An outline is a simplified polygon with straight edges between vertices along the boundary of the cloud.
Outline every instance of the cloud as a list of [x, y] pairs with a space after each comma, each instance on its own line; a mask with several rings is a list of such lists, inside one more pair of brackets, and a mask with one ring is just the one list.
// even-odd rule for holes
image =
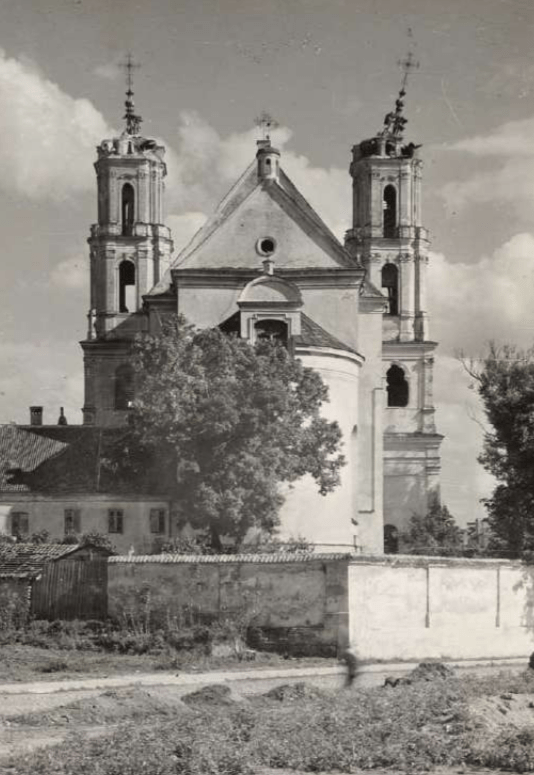
[[442, 486], [443, 498], [453, 512], [469, 520], [485, 515], [479, 499], [490, 494], [495, 484], [493, 479], [476, 461], [481, 451], [486, 418], [474, 383], [453, 353], [463, 349], [467, 358], [483, 358], [489, 341], [517, 343], [521, 348], [531, 346], [534, 339], [534, 329], [532, 309], [532, 290], [534, 286], [534, 234], [521, 233], [514, 236], [491, 254], [471, 264], [449, 262], [442, 254], [432, 253], [430, 257], [428, 284], [430, 319], [430, 338], [439, 342], [435, 367], [435, 402], [437, 409], [437, 430], [445, 435], [442, 451]]
[[443, 502], [450, 508], [452, 514], [463, 522], [485, 517], [486, 513], [480, 499], [489, 495], [495, 484], [493, 477], [487, 473], [476, 460], [482, 449], [485, 420], [481, 404], [471, 379], [459, 361], [452, 357], [442, 356], [437, 359], [435, 366], [434, 395], [437, 408], [436, 418], [437, 430], [445, 436], [442, 446], [442, 468], [441, 485]]
[[486, 159], [491, 166], [490, 170], [478, 170], [464, 178], [447, 183], [440, 191], [451, 209], [492, 202], [508, 204], [518, 218], [531, 220], [534, 202], [534, 118], [508, 122], [485, 135], [479, 135], [461, 140], [450, 146], [445, 146], [445, 150], [477, 158], [479, 166]]
[[[168, 148], [167, 156], [168, 172], [167, 192], [168, 208], [174, 215], [169, 217], [170, 222], [177, 214], [180, 218], [190, 213], [209, 215], [220, 200], [255, 158], [257, 131], [253, 129], [223, 137], [196, 112], [183, 112], [181, 118], [174, 149]], [[351, 195], [350, 178], [345, 169], [315, 167], [306, 157], [286, 148], [293, 134], [287, 127], [280, 127], [272, 132], [273, 144], [282, 151], [282, 167], [327, 224], [341, 239], [350, 222]], [[178, 250], [183, 246], [176, 234], [175, 243]]]
[[95, 67], [93, 71], [95, 75], [101, 78], [108, 80], [117, 80], [121, 73], [120, 68], [119, 59], [118, 57], [110, 62]]
[[429, 296], [431, 336], [441, 342], [441, 350], [449, 354], [460, 348], [474, 356], [480, 355], [489, 340], [513, 342], [525, 347], [532, 344], [534, 331], [532, 308], [532, 290], [534, 286], [534, 234], [521, 233], [514, 236], [492, 254], [470, 264], [449, 262], [442, 254], [434, 253], [430, 255], [429, 276]]
[[81, 289], [86, 290], [89, 285], [89, 262], [87, 256], [81, 254], [62, 261], [53, 268], [50, 274], [50, 281], [52, 285], [62, 288], [72, 289], [76, 290]]
[[0, 145], [0, 186], [8, 191], [34, 199], [49, 199], [61, 201], [74, 194], [94, 189], [94, 175], [92, 167], [95, 145], [111, 132], [104, 119], [89, 100], [71, 97], [49, 80], [29, 60], [10, 58], [0, 48], [0, 134], [2, 138]]
[[202, 226], [206, 220], [206, 214], [199, 212], [189, 212], [179, 215], [170, 215], [166, 220], [167, 225], [171, 230], [173, 240], [175, 247], [179, 249], [188, 244], [194, 235]]

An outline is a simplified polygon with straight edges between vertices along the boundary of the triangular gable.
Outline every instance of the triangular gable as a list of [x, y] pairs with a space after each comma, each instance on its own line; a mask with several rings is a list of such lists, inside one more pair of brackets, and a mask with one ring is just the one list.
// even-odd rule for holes
[[278, 247], [273, 257], [277, 268], [328, 269], [358, 266], [334, 235], [284, 172], [280, 170], [279, 181], [258, 181], [256, 162], [253, 162], [221, 202], [214, 213], [175, 259], [170, 269], [152, 290], [151, 295], [160, 294], [171, 285], [171, 271], [176, 270], [201, 269], [261, 269], [262, 256], [255, 249], [256, 240], [267, 236], [274, 237]]

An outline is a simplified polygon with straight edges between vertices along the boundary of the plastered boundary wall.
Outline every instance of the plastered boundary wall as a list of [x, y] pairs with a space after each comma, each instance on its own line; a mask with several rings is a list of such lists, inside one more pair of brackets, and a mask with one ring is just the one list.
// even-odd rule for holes
[[348, 566], [349, 630], [350, 643], [362, 659], [383, 660], [457, 659], [525, 657], [534, 651], [534, 567], [518, 562], [498, 560], [388, 556], [377, 558], [354, 557]]
[[534, 651], [534, 567], [506, 560], [493, 560], [403, 556], [305, 555], [272, 555], [213, 556], [175, 555], [110, 557], [108, 563], [108, 609], [111, 616], [119, 616], [138, 607], [141, 595], [149, 591], [152, 611], [172, 615], [189, 608], [206, 617], [220, 618], [232, 613], [251, 612], [250, 625], [261, 629], [263, 640], [252, 645], [306, 654], [338, 654], [350, 644], [364, 660], [464, 659], [526, 657]]
[[275, 648], [293, 653], [334, 655], [347, 646], [348, 616], [347, 581], [348, 555], [328, 554], [307, 555], [288, 554], [225, 556], [166, 555], [148, 556], [110, 556], [108, 563], [108, 614], [118, 619], [131, 612], [141, 611], [140, 601], [150, 594], [150, 609], [155, 617], [182, 617], [191, 611], [199, 620], [237, 615], [257, 632], [257, 641], [252, 644], [260, 648]]

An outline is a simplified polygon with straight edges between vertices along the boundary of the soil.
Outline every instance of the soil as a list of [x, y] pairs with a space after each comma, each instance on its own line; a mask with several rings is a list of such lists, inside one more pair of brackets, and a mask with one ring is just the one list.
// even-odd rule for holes
[[[125, 721], [142, 720], [161, 720], [192, 713], [197, 709], [251, 702], [253, 698], [243, 697], [231, 685], [211, 684], [187, 693], [187, 689], [175, 685], [141, 686], [127, 686], [106, 690], [96, 689], [37, 694], [4, 695], [0, 707], [0, 773], [17, 775], [3, 765], [8, 756], [26, 753], [43, 746], [58, 744], [73, 734], [79, 739], [105, 734]], [[499, 695], [486, 695], [473, 699], [470, 705], [470, 723], [483, 737], [494, 736], [507, 727], [518, 729], [534, 725], [534, 694], [504, 693]], [[320, 696], [322, 692], [318, 687], [302, 681], [279, 685], [267, 692], [260, 690], [263, 697], [275, 702], [289, 703], [302, 699]], [[448, 678], [454, 674], [446, 668], [422, 665], [402, 680], [419, 681]], [[471, 770], [454, 767], [437, 769], [431, 775], [446, 775], [491, 772], [487, 770]], [[258, 771], [257, 775], [299, 775], [296, 771], [265, 770]], [[392, 775], [391, 771], [381, 773], [375, 769], [372, 775]], [[398, 688], [383, 691], [402, 691], [402, 685]]]

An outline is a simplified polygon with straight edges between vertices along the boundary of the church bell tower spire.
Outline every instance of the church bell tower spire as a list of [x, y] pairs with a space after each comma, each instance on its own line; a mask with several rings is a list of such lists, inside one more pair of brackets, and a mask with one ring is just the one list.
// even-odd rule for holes
[[92, 225], [89, 239], [91, 268], [91, 291], [88, 335], [82, 345], [85, 355], [86, 373], [84, 418], [86, 423], [113, 424], [124, 420], [122, 403], [113, 395], [115, 371], [127, 357], [132, 338], [146, 323], [142, 312], [143, 298], [161, 278], [169, 265], [173, 246], [169, 229], [164, 224], [164, 180], [167, 173], [164, 147], [141, 134], [141, 116], [134, 111], [133, 72], [138, 66], [129, 55], [123, 65], [126, 75], [125, 127], [119, 136], [103, 140], [97, 148], [97, 159], [94, 165], [97, 177], [98, 211], [97, 223]]
[[382, 127], [374, 137], [361, 141], [353, 147], [350, 169], [353, 185], [353, 223], [346, 235], [346, 248], [365, 267], [368, 279], [384, 295], [384, 309], [382, 317], [382, 374], [386, 395], [384, 421], [384, 520], [387, 529], [404, 530], [411, 513], [425, 514], [434, 497], [439, 497], [440, 447], [442, 436], [436, 432], [433, 393], [433, 374], [435, 342], [430, 342], [426, 290], [429, 242], [422, 218], [422, 162], [418, 155], [419, 145], [405, 139], [408, 120], [404, 114], [408, 75], [419, 65], [410, 53], [400, 64], [403, 70], [402, 82], [393, 110], [387, 113]]

